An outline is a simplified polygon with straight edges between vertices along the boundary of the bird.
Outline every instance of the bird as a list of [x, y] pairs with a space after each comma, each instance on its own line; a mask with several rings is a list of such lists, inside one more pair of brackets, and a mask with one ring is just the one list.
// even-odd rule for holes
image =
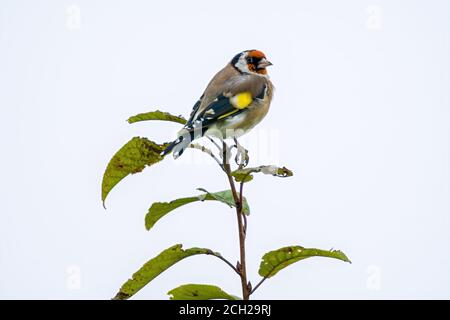
[[185, 125], [177, 134], [177, 138], [167, 146], [160, 155], [164, 156], [172, 152], [175, 159], [182, 155], [184, 151], [190, 144], [194, 140], [204, 136], [222, 139], [233, 138], [237, 142], [237, 138], [248, 132], [259, 123], [267, 115], [273, 96], [274, 87], [270, 79], [266, 68], [272, 65], [261, 50], [252, 49], [243, 51], [235, 55], [228, 64], [212, 78], [201, 96], [195, 104]]

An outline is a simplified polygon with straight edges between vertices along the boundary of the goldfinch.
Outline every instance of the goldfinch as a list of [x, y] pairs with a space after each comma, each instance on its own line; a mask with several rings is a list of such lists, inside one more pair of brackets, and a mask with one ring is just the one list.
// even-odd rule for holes
[[230, 138], [237, 138], [251, 129], [265, 117], [268, 112], [272, 98], [274, 88], [269, 78], [266, 68], [272, 64], [260, 50], [246, 50], [234, 56], [230, 62], [212, 78], [204, 92], [196, 103], [184, 128], [177, 133], [178, 137], [162, 152], [163, 156], [173, 151], [174, 158], [179, 157], [192, 141], [203, 136], [216, 137], [221, 139]]

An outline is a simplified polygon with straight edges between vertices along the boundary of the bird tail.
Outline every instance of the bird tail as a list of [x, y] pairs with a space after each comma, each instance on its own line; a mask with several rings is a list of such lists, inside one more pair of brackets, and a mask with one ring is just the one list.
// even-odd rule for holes
[[195, 129], [191, 129], [183, 128], [178, 134], [178, 138], [171, 142], [161, 154], [161, 156], [165, 156], [172, 152], [175, 159], [182, 155], [185, 149], [188, 148], [192, 141], [203, 136], [204, 132], [207, 131], [202, 128]]

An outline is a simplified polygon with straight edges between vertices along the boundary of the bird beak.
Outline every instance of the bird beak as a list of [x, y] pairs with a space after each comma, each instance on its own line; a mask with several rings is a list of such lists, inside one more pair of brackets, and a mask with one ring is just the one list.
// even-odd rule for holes
[[273, 65], [271, 62], [264, 58], [263, 59], [262, 58], [258, 64], [257, 68], [260, 69], [266, 68], [267, 67]]

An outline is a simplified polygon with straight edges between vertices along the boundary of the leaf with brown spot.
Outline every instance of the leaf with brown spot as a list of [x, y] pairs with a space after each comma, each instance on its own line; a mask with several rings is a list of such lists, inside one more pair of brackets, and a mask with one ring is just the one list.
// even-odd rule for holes
[[117, 300], [124, 300], [129, 298], [135, 294], [159, 275], [176, 263], [190, 256], [201, 254], [219, 254], [213, 252], [209, 249], [201, 248], [196, 248], [182, 249], [182, 244], [177, 244], [163, 251], [158, 255], [143, 265], [138, 271], [134, 273], [131, 279], [124, 283], [114, 298]]
[[162, 144], [158, 144], [146, 138], [140, 137], [134, 137], [119, 150], [111, 159], [104, 173], [102, 183], [102, 194], [101, 196], [103, 203], [111, 190], [124, 178], [128, 175], [140, 172], [147, 166], [150, 166], [164, 159], [160, 154], [168, 145], [168, 143]]
[[288, 247], [284, 247], [277, 250], [271, 251], [265, 254], [262, 259], [259, 270], [259, 274], [264, 277], [269, 278], [273, 276], [286, 267], [298, 261], [317, 256], [333, 258], [347, 262], [351, 262], [344, 253], [338, 250], [325, 250], [310, 248], [304, 248], [300, 246], [290, 246]]
[[224, 291], [219, 287], [213, 285], [197, 284], [185, 284], [187, 285], [182, 285], [168, 292], [171, 300], [211, 300], [216, 299], [235, 300], [239, 300], [240, 298], [229, 294]]

